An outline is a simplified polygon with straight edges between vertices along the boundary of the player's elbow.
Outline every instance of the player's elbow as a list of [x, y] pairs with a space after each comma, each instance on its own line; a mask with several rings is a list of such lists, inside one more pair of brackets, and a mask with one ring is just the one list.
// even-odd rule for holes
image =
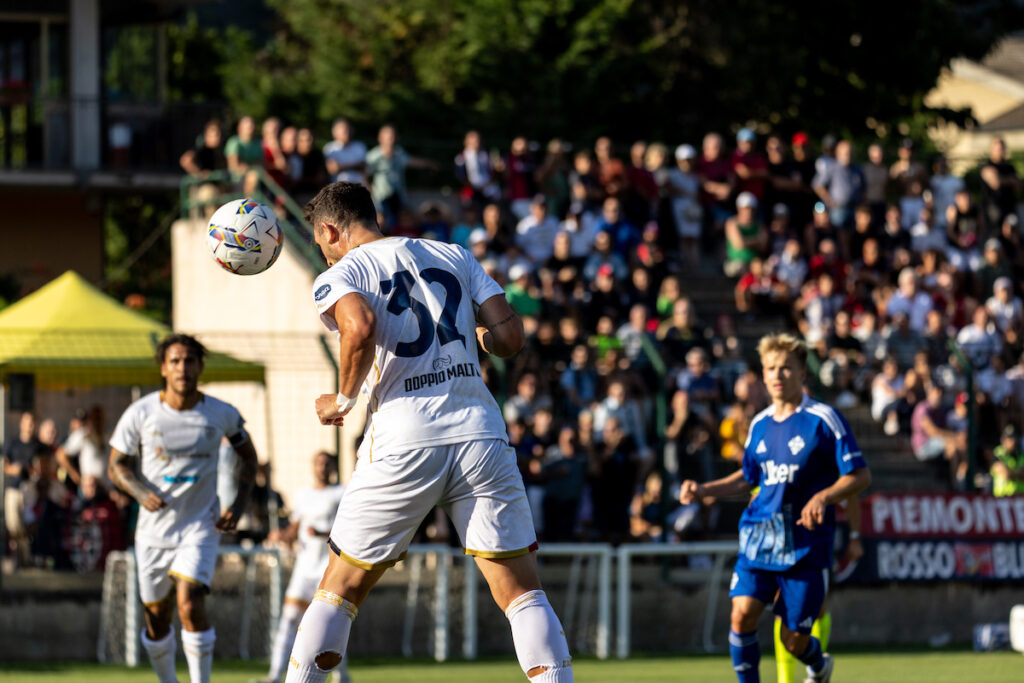
[[870, 470], [866, 467], [859, 469], [857, 474], [858, 484], [858, 493], [868, 488], [872, 481], [872, 476]]
[[490, 350], [491, 353], [502, 358], [508, 358], [519, 352], [523, 347], [525, 343], [525, 331], [521, 320], [517, 316], [515, 320], [507, 324], [501, 326], [497, 331], [492, 330], [493, 346]]

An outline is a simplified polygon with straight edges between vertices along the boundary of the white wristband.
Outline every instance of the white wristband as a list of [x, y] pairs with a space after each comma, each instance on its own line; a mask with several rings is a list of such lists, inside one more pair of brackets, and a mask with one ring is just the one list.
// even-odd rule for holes
[[347, 411], [353, 407], [357, 401], [357, 397], [350, 398], [340, 393], [336, 396], [336, 405], [340, 412], [343, 412]]

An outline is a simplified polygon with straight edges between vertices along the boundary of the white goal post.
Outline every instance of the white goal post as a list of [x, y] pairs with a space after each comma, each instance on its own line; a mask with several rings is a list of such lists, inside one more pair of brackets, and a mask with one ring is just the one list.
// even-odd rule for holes
[[[283, 599], [282, 569], [278, 551], [274, 549], [221, 546], [218, 551], [218, 564], [207, 606], [211, 621], [218, 630], [218, 656], [242, 659], [266, 658], [269, 654]], [[100, 625], [97, 643], [97, 657], [100, 662], [125, 664], [131, 667], [139, 666], [141, 644], [139, 635], [143, 625], [143, 608], [138, 599], [137, 567], [134, 552], [131, 548], [126, 551], [112, 552], [107, 556], [103, 586]]]

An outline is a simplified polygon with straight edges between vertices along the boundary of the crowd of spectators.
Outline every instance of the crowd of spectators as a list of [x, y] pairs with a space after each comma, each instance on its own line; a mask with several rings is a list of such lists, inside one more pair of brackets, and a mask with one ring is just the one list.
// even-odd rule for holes
[[[15, 567], [36, 567], [84, 572], [103, 571], [107, 554], [131, 546], [138, 507], [135, 501], [111, 485], [106, 472], [110, 448], [106, 441], [104, 411], [96, 404], [87, 410], [80, 410], [69, 420], [66, 431], [62, 435], [55, 420], [48, 418], [39, 421], [33, 412], [23, 412], [20, 416], [18, 433], [9, 438], [3, 450], [4, 506], [7, 546], [4, 554]], [[258, 472], [249, 508], [231, 542], [247, 539], [259, 542], [267, 536], [271, 528], [270, 517], [283, 508], [280, 498], [268, 485], [269, 470], [264, 464]], [[220, 461], [218, 491], [223, 500], [233, 500], [233, 450], [226, 442], [217, 457]]]
[[[450, 170], [457, 184], [457, 205], [439, 201], [411, 207], [405, 185], [405, 169], [439, 167], [402, 149], [392, 125], [379, 129], [376, 146], [368, 150], [344, 119], [334, 122], [331, 141], [319, 148], [310, 131], [265, 121], [258, 141], [253, 120], [246, 116], [221, 150], [219, 127], [211, 123], [198, 147], [182, 156], [182, 166], [192, 174], [227, 168], [242, 182], [259, 166], [302, 201], [329, 180], [363, 182], [371, 189], [386, 233], [438, 239], [464, 245], [506, 290], [509, 301], [527, 325], [528, 345], [504, 370], [484, 366], [497, 394], [508, 392], [504, 410], [540, 531], [549, 539], [590, 538], [612, 540], [659, 537], [666, 517], [674, 535], [697, 533], [709, 523], [699, 511], [674, 505], [673, 486], [686, 477], [706, 478], [735, 467], [751, 417], [767, 403], [767, 395], [736, 330], [757, 316], [798, 330], [812, 348], [825, 397], [846, 410], [862, 404], [887, 433], [908, 436], [915, 457], [948, 471], [951, 488], [966, 484], [966, 372], [949, 342], [955, 341], [974, 371], [981, 470], [1003, 481], [1022, 477], [999, 456], [1021, 452], [1020, 437], [1000, 443], [999, 434], [1020, 434], [1024, 391], [1021, 290], [1024, 259], [1017, 214], [1020, 182], [1002, 141], [995, 139], [973, 192], [940, 154], [923, 161], [909, 138], [898, 143], [890, 164], [884, 144], [871, 144], [862, 159], [851, 142], [826, 135], [815, 145], [806, 133], [761, 135], [744, 127], [730, 140], [711, 132], [697, 146], [636, 142], [620, 150], [607, 136], [582, 149], [557, 139], [543, 146], [515, 136], [506, 151], [488, 150], [477, 131], [468, 132]], [[701, 321], [686, 274], [709, 266], [733, 279], [735, 308]], [[668, 397], [663, 433], [655, 416], [659, 394]]]

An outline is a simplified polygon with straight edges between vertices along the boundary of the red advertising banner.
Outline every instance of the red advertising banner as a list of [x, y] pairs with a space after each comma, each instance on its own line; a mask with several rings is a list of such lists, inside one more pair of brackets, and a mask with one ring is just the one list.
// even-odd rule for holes
[[906, 538], [921, 539], [925, 538], [971, 540], [994, 539], [1024, 539], [1024, 497], [1009, 497], [999, 498], [978, 494], [873, 494], [862, 500], [862, 536], [892, 539]]

